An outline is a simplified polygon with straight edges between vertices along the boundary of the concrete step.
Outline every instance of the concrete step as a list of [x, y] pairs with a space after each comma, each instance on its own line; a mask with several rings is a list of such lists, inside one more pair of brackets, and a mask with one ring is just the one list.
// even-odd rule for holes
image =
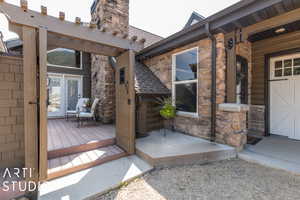
[[112, 146], [103, 147], [96, 149], [79, 153], [71, 154], [73, 155], [64, 156], [48, 160], [48, 180], [49, 180], [70, 174], [76, 172], [95, 166], [114, 160], [118, 159], [127, 155], [127, 153], [122, 150], [122, 149], [115, 145], [110, 145]]
[[237, 155], [236, 150], [233, 148], [225, 145], [213, 143], [203, 139], [191, 136], [186, 135], [178, 132], [167, 131], [166, 137], [164, 135], [164, 131], [152, 131], [148, 137], [142, 138], [137, 139], [136, 144], [136, 153], [150, 164], [156, 168], [178, 166], [182, 165], [199, 164], [203, 164], [215, 161], [226, 160], [226, 159], [235, 158]]
[[293, 173], [297, 175], [300, 175], [300, 167], [299, 163], [295, 162], [287, 161], [289, 160], [280, 159], [259, 153], [247, 149], [243, 151], [239, 153], [238, 152], [238, 157], [246, 161], [255, 163], [269, 167], [276, 169], [279, 169], [284, 170], [288, 172]]
[[40, 188], [39, 195], [39, 200], [78, 200], [87, 199], [92, 197], [96, 197], [109, 191], [110, 190], [118, 187], [124, 183], [129, 181], [153, 169], [153, 167], [148, 164], [144, 161], [136, 156], [128, 156], [109, 162], [105, 163], [101, 165], [84, 170], [59, 178], [52, 180], [42, 184]]
[[67, 148], [63, 148], [54, 150], [48, 151], [48, 159], [52, 159], [56, 158], [73, 154], [87, 151], [94, 150], [99, 148], [108, 146], [113, 145], [116, 143], [115, 138], [111, 138], [111, 139], [102, 140], [98, 141], [94, 141], [84, 144], [73, 146]]

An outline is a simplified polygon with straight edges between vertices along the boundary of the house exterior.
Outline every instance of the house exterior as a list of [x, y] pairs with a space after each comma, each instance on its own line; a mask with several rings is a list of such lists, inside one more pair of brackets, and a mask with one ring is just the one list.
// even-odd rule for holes
[[299, 130], [297, 125], [299, 118], [296, 112], [299, 106], [297, 102], [297, 92], [299, 50], [298, 37], [299, 25], [299, 2], [292, 3], [288, 1], [241, 1], [201, 21], [190, 26], [139, 52], [136, 59], [146, 65], [172, 92], [173, 101], [178, 110], [178, 115], [175, 120], [176, 129], [191, 135], [227, 144], [242, 149], [247, 139], [247, 133], [262, 136], [273, 134], [285, 136], [295, 139], [299, 139]]
[[[231, 145], [241, 150], [247, 142], [247, 133], [262, 137], [270, 134], [289, 135], [294, 139], [299, 137], [293, 127], [297, 119], [291, 116], [293, 122], [276, 128], [278, 121], [280, 103], [271, 104], [281, 97], [271, 96], [274, 92], [270, 80], [274, 80], [268, 74], [266, 65], [270, 63], [269, 59], [274, 55], [281, 54], [288, 56], [289, 52], [297, 52], [297, 24], [299, 19], [295, 17], [299, 4], [286, 1], [254, 1], [241, 1], [209, 17], [205, 18], [199, 14], [194, 12], [182, 30], [147, 47], [137, 54], [136, 61], [151, 70], [154, 75], [171, 91], [174, 104], [178, 110], [178, 115], [175, 120], [175, 128], [179, 131], [195, 136]], [[126, 32], [128, 28], [128, 13], [125, 11], [128, 5], [128, 1], [95, 1], [91, 9], [93, 18], [100, 28], [104, 26], [119, 27], [119, 32]], [[113, 119], [114, 85], [107, 82], [102, 96], [109, 106], [103, 106], [109, 119]], [[112, 67], [108, 71], [99, 73], [97, 69], [97, 76], [107, 76], [105, 80], [113, 80], [114, 75]], [[272, 48], [268, 46], [274, 41], [278, 41], [277, 45]], [[297, 69], [297, 55], [287, 60], [295, 60]], [[115, 10], [123, 11], [121, 15], [114, 13]], [[277, 80], [276, 83], [280, 83], [281, 79], [273, 77]], [[287, 110], [291, 109], [296, 106], [292, 104]], [[292, 72], [294, 67], [288, 67]], [[103, 6], [104, 2], [108, 3]]]
[[[184, 29], [164, 39], [159, 38], [151, 33], [152, 42], [143, 49], [139, 46], [146, 41], [133, 36], [128, 40], [130, 29], [128, 22], [128, 0], [120, 1], [98, 0], [92, 7], [92, 19], [100, 30], [89, 31], [91, 27], [84, 27], [69, 23], [65, 23], [60, 19], [55, 19], [56, 25], [84, 31], [81, 41], [93, 50], [93, 46], [109, 47], [106, 56], [91, 55], [91, 59], [84, 61], [83, 48], [77, 46], [80, 51], [53, 48], [47, 53], [64, 52], [62, 60], [52, 59], [45, 67], [49, 77], [55, 79], [52, 83], [54, 88], [69, 80], [71, 85], [78, 89], [86, 86], [80, 87], [79, 80], [69, 79], [63, 74], [84, 76], [90, 84], [82, 95], [101, 98], [98, 113], [103, 122], [108, 123], [113, 122], [117, 116], [125, 121], [117, 129], [121, 134], [122, 142], [126, 143], [130, 132], [130, 153], [134, 153], [134, 132], [148, 133], [152, 128], [159, 129], [163, 124], [152, 127], [147, 127], [151, 120], [148, 121], [147, 110], [154, 108], [155, 98], [170, 95], [178, 111], [174, 123], [175, 129], [186, 134], [233, 146], [238, 150], [242, 150], [246, 144], [248, 133], [263, 136], [275, 134], [299, 140], [299, 102], [298, 86], [300, 70], [300, 39], [299, 21], [300, 3], [296, 1], [278, 0], [243, 0], [207, 18], [200, 17], [197, 22], [192, 18]], [[37, 73], [32, 73], [36, 68], [36, 55], [31, 55], [30, 46], [36, 46], [36, 37], [27, 37], [26, 55], [20, 56], [0, 55], [0, 96], [1, 162], [11, 166], [18, 165], [23, 166], [25, 161], [34, 161], [34, 167], [38, 166], [38, 153], [47, 154], [37, 143], [43, 141], [37, 135], [46, 129], [37, 130], [38, 125], [36, 120], [30, 120], [32, 116], [38, 118], [36, 109], [45, 107], [31, 105], [40, 103], [29, 101], [28, 95], [39, 87], [25, 88], [30, 84], [25, 80], [29, 80], [32, 85], [36, 84]], [[127, 74], [130, 78], [130, 90], [124, 80], [121, 85], [121, 65], [130, 66], [131, 71], [127, 70]], [[103, 35], [116, 42], [116, 49], [112, 48], [101, 40]], [[124, 112], [115, 109], [117, 96], [120, 104], [124, 104]], [[61, 38], [78, 44], [77, 37]], [[125, 48], [131, 45], [142, 51], [134, 52]], [[99, 39], [90, 45], [88, 36], [92, 36]], [[25, 32], [35, 32], [35, 29], [24, 26]], [[72, 57], [71, 62], [63, 63], [70, 53]], [[115, 92], [120, 90], [125, 94], [122, 99]], [[23, 15], [28, 17], [26, 12], [18, 8]], [[134, 35], [141, 30], [134, 28]], [[15, 7], [2, 2], [8, 8]], [[41, 22], [49, 22], [46, 16]], [[24, 65], [31, 70], [22, 70]], [[52, 41], [55, 45], [59, 45], [57, 41]], [[23, 62], [29, 58], [32, 62]], [[30, 12], [37, 16], [42, 14]], [[89, 72], [84, 71], [88, 65]], [[6, 47], [14, 48], [7, 43]], [[44, 46], [45, 58], [47, 50]], [[59, 34], [61, 30], [55, 29]], [[130, 131], [122, 131], [127, 130], [130, 125]], [[73, 44], [66, 43], [69, 47]], [[77, 35], [76, 30], [72, 34]]]

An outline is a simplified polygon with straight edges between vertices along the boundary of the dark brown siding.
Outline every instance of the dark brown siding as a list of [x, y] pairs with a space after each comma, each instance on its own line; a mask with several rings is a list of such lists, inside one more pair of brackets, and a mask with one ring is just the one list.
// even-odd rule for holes
[[82, 75], [83, 77], [83, 97], [90, 98], [91, 96], [91, 61], [90, 54], [88, 53], [83, 53], [82, 58], [83, 65], [83, 69], [82, 70], [69, 68], [64, 68], [58, 67], [48, 66], [48, 72], [55, 73], [69, 74], [76, 75]]
[[160, 104], [159, 106], [157, 102], [158, 102], [156, 98], [160, 97], [159, 96], [139, 95], [137, 107], [137, 111], [136, 116], [137, 120], [136, 129], [137, 127], [137, 132], [142, 135], [154, 130], [158, 130], [164, 127], [164, 120], [160, 115], [159, 111], [160, 109]]
[[277, 37], [264, 40], [256, 42], [252, 44], [252, 59], [253, 63], [252, 80], [252, 92], [251, 101], [253, 105], [265, 105], [265, 81], [264, 74], [266, 66], [265, 65], [265, 55], [292, 49], [300, 48], [300, 31], [286, 34]]

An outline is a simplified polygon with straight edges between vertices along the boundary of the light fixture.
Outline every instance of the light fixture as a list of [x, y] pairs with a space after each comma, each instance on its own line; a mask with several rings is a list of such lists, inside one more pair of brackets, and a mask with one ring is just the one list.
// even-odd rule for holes
[[279, 28], [275, 30], [275, 33], [279, 34], [285, 32], [287, 30], [283, 27], [281, 28]]

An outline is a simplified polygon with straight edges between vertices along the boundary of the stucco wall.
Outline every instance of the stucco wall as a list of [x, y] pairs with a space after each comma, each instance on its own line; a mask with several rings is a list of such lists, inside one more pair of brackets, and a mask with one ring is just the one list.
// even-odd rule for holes
[[20, 166], [24, 165], [24, 159], [25, 155], [24, 150], [24, 127], [23, 106], [24, 108], [23, 99], [23, 74], [22, 59], [16, 57], [0, 56], [0, 167], [13, 167]]

